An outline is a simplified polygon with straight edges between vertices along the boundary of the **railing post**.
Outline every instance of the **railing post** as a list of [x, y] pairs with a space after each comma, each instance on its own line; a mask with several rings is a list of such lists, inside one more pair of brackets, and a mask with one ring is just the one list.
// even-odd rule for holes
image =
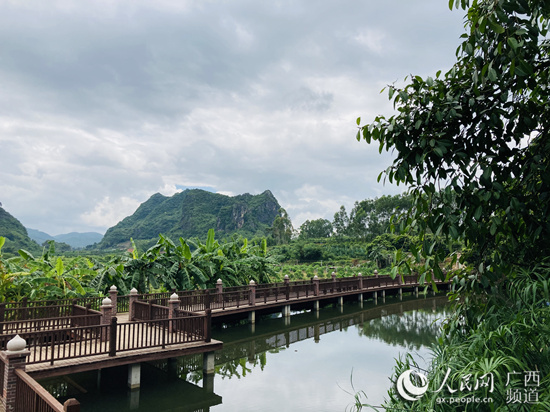
[[358, 273], [358, 277], [359, 281], [358, 286], [359, 290], [362, 290], [363, 288], [363, 278], [362, 273]]
[[332, 285], [333, 283], [332, 289], [332, 293], [336, 293], [336, 272], [332, 272], [331, 274], [332, 280]]
[[17, 335], [9, 341], [8, 341], [6, 346], [7, 350], [0, 352], [0, 362], [4, 362], [4, 369], [3, 384], [1, 401], [4, 412], [11, 412], [15, 411], [16, 401], [17, 395], [16, 391], [17, 387], [17, 377], [15, 371], [17, 369], [25, 370], [27, 356], [30, 356], [30, 351], [26, 349], [26, 341]]
[[249, 285], [249, 305], [251, 306], [255, 306], [256, 300], [256, 284], [254, 280], [250, 280]]
[[284, 277], [285, 292], [285, 296], [286, 300], [289, 300], [290, 294], [290, 282], [289, 277], [290, 276], [286, 275]]
[[219, 303], [220, 303], [222, 299], [223, 287], [223, 281], [220, 279], [218, 279], [216, 283], [216, 302]]
[[135, 288], [132, 288], [129, 295], [129, 320], [134, 322], [135, 318], [135, 311], [136, 307], [135, 302], [138, 300], [137, 291]]
[[0, 304], [0, 336], [3, 332], [3, 324], [5, 317], [5, 308], [6, 304], [7, 303], [3, 302], [1, 303]]
[[375, 278], [379, 278], [379, 275], [377, 270], [375, 268], [374, 273]]
[[206, 290], [205, 295], [205, 310], [208, 309], [210, 309], [210, 299], [211, 301], [210, 295], [210, 291], [208, 290]]
[[206, 312], [204, 328], [205, 330], [205, 342], [207, 343], [211, 342], [211, 309], [206, 309], [205, 314]]
[[179, 307], [179, 296], [175, 293], [173, 293], [170, 297], [169, 301], [168, 302], [168, 323], [169, 321], [168, 329], [169, 333], [171, 333], [175, 331], [173, 318], [176, 318], [176, 311]]
[[116, 352], [117, 330], [117, 319], [116, 317], [112, 317], [110, 324], [109, 331], [109, 356], [114, 357], [112, 356], [116, 356]]
[[70, 398], [64, 402], [63, 407], [64, 412], [80, 412], [80, 403], [74, 398]]
[[147, 320], [153, 320], [153, 306], [152, 308], [153, 302], [154, 300], [152, 299], [148, 301], [148, 309]]
[[[111, 300], [107, 297], [102, 301], [101, 312], [101, 325], [110, 325], [113, 317], [112, 314], [112, 304]], [[107, 329], [106, 328], [107, 332], [104, 337], [102, 334], [102, 340], [104, 341], [108, 341], [109, 339], [109, 329]]]
[[313, 279], [314, 289], [314, 296], [319, 296], [319, 285], [320, 281], [317, 275], [315, 275]]
[[110, 288], [109, 293], [109, 297], [111, 300], [113, 307], [113, 311], [112, 309], [113, 316], [116, 316], [117, 314], [117, 293], [118, 295], [117, 287], [114, 285], [113, 284]]

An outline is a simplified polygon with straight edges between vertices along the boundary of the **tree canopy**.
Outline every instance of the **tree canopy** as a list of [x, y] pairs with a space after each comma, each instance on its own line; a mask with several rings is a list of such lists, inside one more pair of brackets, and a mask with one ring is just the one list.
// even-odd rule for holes
[[[408, 228], [463, 241], [472, 252], [461, 257], [473, 264], [484, 286], [491, 284], [517, 264], [528, 266], [550, 253], [550, 142], [549, 137], [550, 111], [549, 92], [550, 45], [548, 34], [550, 3], [546, 0], [519, 0], [477, 1], [451, 0], [449, 5], [468, 9], [463, 40], [456, 53], [457, 61], [447, 73], [437, 72], [434, 77], [409, 76], [405, 86], [389, 85], [388, 92], [398, 113], [389, 117], [377, 116], [372, 123], [362, 126], [359, 117], [357, 139], [379, 142], [380, 151], [393, 149], [396, 157], [391, 166], [383, 173], [390, 182], [407, 185], [413, 198], [413, 207], [406, 215]], [[425, 242], [414, 252], [417, 262], [425, 262], [424, 268], [429, 279], [432, 270], [441, 278], [440, 264], [444, 256], [433, 252], [433, 242]]]

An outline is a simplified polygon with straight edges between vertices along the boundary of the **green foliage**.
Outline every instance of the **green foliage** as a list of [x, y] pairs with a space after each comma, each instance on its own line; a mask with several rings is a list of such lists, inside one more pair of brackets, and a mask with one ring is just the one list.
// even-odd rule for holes
[[379, 198], [371, 199], [367, 199], [360, 202], [356, 202], [350, 214], [349, 223], [345, 231], [349, 236], [370, 241], [376, 237], [389, 232], [396, 223], [391, 221], [392, 216], [400, 214], [409, 210], [412, 204], [410, 196], [404, 195], [398, 195], [394, 196], [383, 196]]
[[[480, 411], [505, 410], [524, 411], [546, 411], [550, 409], [550, 299], [549, 290], [550, 266], [547, 261], [530, 270], [520, 270], [499, 287], [498, 292], [489, 295], [480, 302], [461, 302], [454, 305], [453, 313], [445, 325], [443, 335], [433, 350], [432, 367], [428, 370], [429, 390], [418, 402], [403, 401], [392, 387], [389, 392], [390, 397], [385, 407], [389, 410], [401, 409], [423, 411], [429, 410], [454, 411], [457, 406], [437, 403], [437, 397], [469, 397], [471, 393], [451, 394], [447, 392], [433, 393], [441, 386], [449, 368], [450, 372], [446, 385], [454, 389], [459, 389], [462, 378], [471, 374], [474, 380], [485, 374], [492, 374], [494, 381], [494, 391], [488, 392], [488, 388], [479, 388], [473, 393], [480, 398], [491, 397], [494, 404], [473, 404], [463, 410]], [[519, 373], [519, 378], [523, 381], [523, 373], [534, 370], [540, 377], [540, 382], [536, 389], [539, 401], [532, 404], [525, 403], [511, 404], [507, 397], [512, 386], [512, 381], [507, 384], [509, 373], [516, 380], [515, 372]], [[418, 367], [410, 355], [396, 365], [396, 376], [409, 369]], [[515, 387], [523, 388], [523, 382]]]
[[85, 285], [96, 275], [92, 268], [93, 264], [85, 258], [80, 257], [65, 260], [55, 255], [55, 242], [49, 241], [49, 247], [45, 248], [41, 257], [36, 258], [29, 252], [23, 249], [19, 250], [19, 256], [5, 259], [0, 255], [0, 289], [2, 293], [0, 299], [5, 300], [19, 300], [24, 297], [34, 300], [82, 296], [88, 294], [93, 294], [94, 291]]
[[[549, 6], [547, 1], [508, 1], [476, 1], [468, 9], [464, 41], [457, 51], [457, 63], [443, 76], [439, 71], [435, 78], [412, 76], [409, 84], [402, 88], [393, 85], [389, 87], [389, 95], [399, 113], [388, 118], [377, 116], [373, 123], [360, 128], [357, 138], [380, 142], [380, 150], [393, 148], [397, 156], [392, 166], [385, 171], [390, 182], [403, 183], [410, 186], [415, 207], [406, 215], [407, 226], [424, 234], [429, 232], [455, 240], [463, 239], [467, 247], [477, 251], [475, 261], [471, 259], [484, 284], [495, 282], [517, 262], [527, 265], [550, 252], [550, 184], [549, 95], [548, 78], [550, 65], [548, 31]], [[443, 277], [439, 266], [445, 255], [433, 252], [433, 244], [426, 243], [419, 252], [429, 262], [428, 279], [433, 269], [436, 276]], [[470, 2], [462, 1], [463, 8]]]
[[5, 241], [4, 248], [4, 253], [12, 255], [15, 255], [19, 249], [25, 249], [35, 253], [40, 253], [41, 248], [37, 243], [30, 239], [24, 226], [14, 217], [1, 207], [0, 208], [0, 236], [4, 237]]
[[299, 239], [305, 239], [326, 238], [330, 237], [332, 233], [333, 229], [332, 225], [329, 220], [323, 219], [317, 219], [315, 220], [307, 220], [300, 226], [299, 233]]
[[[494, 403], [467, 406], [465, 410], [510, 410], [506, 400], [506, 376], [511, 371], [539, 371], [541, 379], [538, 404], [514, 405], [514, 410], [550, 410], [550, 329], [550, 298], [548, 294], [550, 243], [550, 101], [549, 96], [550, 42], [548, 35], [550, 4], [545, 0], [525, 0], [477, 1], [451, 0], [448, 5], [467, 9], [463, 42], [457, 51], [457, 62], [447, 73], [425, 78], [413, 75], [405, 87], [389, 86], [389, 97], [399, 113], [388, 118], [377, 116], [372, 124], [361, 126], [356, 138], [379, 142], [380, 151], [394, 149], [395, 161], [384, 173], [390, 182], [409, 185], [413, 208], [404, 214], [404, 228], [420, 236], [409, 245], [411, 255], [401, 253], [399, 265], [406, 273], [415, 270], [422, 272], [421, 279], [445, 278], [442, 268], [445, 257], [468, 265], [450, 273], [446, 276], [455, 275], [455, 311], [445, 327], [429, 372], [430, 381], [440, 383], [449, 367], [453, 371], [448, 385], [457, 387], [462, 376], [492, 373], [495, 378]], [[414, 403], [403, 401], [391, 390], [387, 410], [455, 410], [456, 405], [437, 404], [435, 394], [429, 394]], [[398, 363], [397, 375], [415, 364], [410, 357]], [[464, 253], [454, 253], [457, 241], [465, 243]], [[488, 397], [487, 388], [481, 388], [477, 396]], [[442, 237], [449, 243], [445, 248], [441, 243]]]
[[278, 216], [274, 219], [273, 224], [271, 230], [271, 236], [273, 240], [276, 245], [286, 244], [290, 242], [293, 232], [293, 228], [292, 223], [285, 209], [280, 208], [278, 212]]

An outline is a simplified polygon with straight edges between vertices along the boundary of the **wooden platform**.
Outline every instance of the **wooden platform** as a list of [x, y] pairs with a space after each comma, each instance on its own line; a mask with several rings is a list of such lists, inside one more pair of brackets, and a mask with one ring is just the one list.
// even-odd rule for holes
[[29, 375], [36, 379], [105, 368], [150, 361], [177, 357], [215, 351], [222, 349], [223, 343], [220, 341], [213, 340], [209, 343], [203, 342], [190, 343], [170, 346], [164, 349], [160, 348], [139, 349], [120, 353], [113, 357], [108, 356], [107, 354], [55, 361], [53, 365], [49, 363], [42, 363], [27, 365], [26, 370]]

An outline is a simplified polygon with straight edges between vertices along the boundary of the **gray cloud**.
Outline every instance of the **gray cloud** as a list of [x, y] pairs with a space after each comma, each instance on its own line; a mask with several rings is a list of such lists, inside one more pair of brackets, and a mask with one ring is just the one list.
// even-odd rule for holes
[[449, 11], [439, 0], [407, 1], [285, 1], [257, 2], [249, 0], [221, 1], [60, 1], [42, 2], [0, 2], [0, 202], [26, 225], [55, 234], [75, 230], [104, 230], [134, 211], [138, 204], [157, 191], [170, 195], [182, 186], [207, 186], [224, 193], [258, 193], [270, 188], [298, 227], [306, 218], [331, 217], [342, 203], [351, 208], [355, 200], [400, 192], [404, 189], [376, 184], [376, 176], [391, 163], [391, 154], [378, 155], [378, 147], [355, 142], [354, 119], [359, 116], [366, 120], [393, 109], [379, 89], [412, 73], [426, 75], [451, 66], [462, 25], [462, 13]]

